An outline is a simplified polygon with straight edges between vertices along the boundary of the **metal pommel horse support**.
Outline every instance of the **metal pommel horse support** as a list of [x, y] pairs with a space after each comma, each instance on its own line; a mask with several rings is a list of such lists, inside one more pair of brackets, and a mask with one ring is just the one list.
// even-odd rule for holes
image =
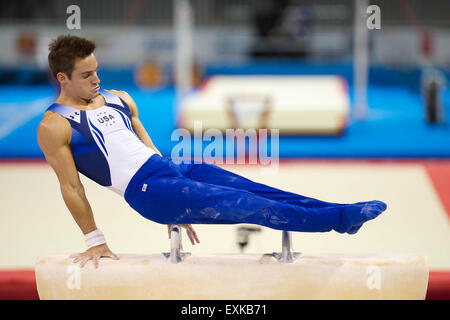
[[174, 225], [171, 230], [171, 246], [170, 253], [163, 253], [163, 254], [169, 262], [174, 263], [178, 263], [184, 260], [186, 257], [191, 255], [191, 253], [186, 252], [182, 252], [182, 233], [181, 226], [178, 225]]
[[[178, 263], [182, 261], [187, 257], [191, 255], [191, 253], [182, 252], [182, 244], [181, 227], [178, 225], [173, 225], [171, 232], [171, 248], [170, 253], [163, 253], [167, 260], [172, 263]], [[269, 257], [273, 257], [282, 263], [291, 263], [297, 259], [301, 254], [300, 252], [292, 252], [291, 248], [292, 246], [291, 234], [287, 231], [282, 231], [282, 252], [274, 252], [270, 254], [264, 254], [263, 258]]]
[[301, 252], [292, 252], [292, 246], [291, 233], [288, 231], [282, 231], [282, 251], [280, 252], [274, 252], [271, 254], [265, 254], [264, 253], [263, 258], [269, 257], [273, 257], [282, 263], [291, 263], [297, 259], [301, 254]]

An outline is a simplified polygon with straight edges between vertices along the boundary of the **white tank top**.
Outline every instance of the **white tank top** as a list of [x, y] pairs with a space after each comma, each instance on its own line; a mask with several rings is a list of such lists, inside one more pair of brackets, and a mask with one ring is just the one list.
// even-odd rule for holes
[[47, 109], [63, 116], [68, 120], [72, 128], [72, 135], [70, 144], [74, 161], [79, 172], [91, 179], [123, 196], [130, 180], [139, 169], [155, 152], [152, 148], [147, 147], [136, 135], [131, 124], [131, 111], [125, 102], [117, 96], [104, 90], [98, 91], [105, 98], [106, 104], [100, 108], [85, 111], [55, 103]]

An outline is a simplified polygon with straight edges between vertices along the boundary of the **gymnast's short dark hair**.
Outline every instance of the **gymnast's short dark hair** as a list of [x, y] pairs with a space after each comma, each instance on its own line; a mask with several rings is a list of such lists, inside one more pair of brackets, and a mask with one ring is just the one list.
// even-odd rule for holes
[[92, 54], [96, 47], [95, 42], [83, 38], [71, 35], [61, 35], [54, 39], [50, 42], [49, 47], [48, 62], [52, 75], [56, 78], [59, 72], [65, 73], [70, 79], [73, 71], [76, 59], [82, 59]]

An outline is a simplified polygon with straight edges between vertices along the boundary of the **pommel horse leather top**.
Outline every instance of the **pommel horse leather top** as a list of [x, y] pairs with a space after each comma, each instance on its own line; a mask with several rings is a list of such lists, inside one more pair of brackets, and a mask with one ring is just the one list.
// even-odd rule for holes
[[41, 299], [205, 299], [222, 300], [257, 299], [261, 300], [294, 299], [425, 299], [428, 281], [428, 265], [426, 256], [417, 254], [339, 254], [311, 255], [290, 252], [290, 233], [283, 232], [283, 249], [281, 253], [267, 254], [192, 254], [182, 252], [180, 228], [174, 227], [171, 236], [171, 253], [143, 255], [119, 254], [120, 260], [101, 259], [98, 270], [90, 262], [82, 269], [69, 258], [70, 254], [49, 255], [40, 257], [35, 267], [38, 292]]

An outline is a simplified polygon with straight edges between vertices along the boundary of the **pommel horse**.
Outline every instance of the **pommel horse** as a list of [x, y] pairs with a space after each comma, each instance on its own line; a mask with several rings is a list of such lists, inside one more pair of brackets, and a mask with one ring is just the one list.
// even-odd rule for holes
[[362, 300], [385, 299], [425, 299], [428, 281], [428, 264], [426, 256], [418, 254], [334, 254], [312, 255], [292, 251], [290, 232], [282, 231], [282, 251], [268, 254], [194, 254], [183, 252], [181, 226], [173, 226], [171, 233], [170, 252], [146, 255], [119, 254], [120, 260], [101, 259], [99, 268], [95, 269], [90, 262], [82, 269], [69, 258], [70, 254], [49, 255], [40, 257], [36, 263], [35, 270], [38, 292], [41, 299], [106, 299], [209, 300], [248, 300], [351, 299]]

